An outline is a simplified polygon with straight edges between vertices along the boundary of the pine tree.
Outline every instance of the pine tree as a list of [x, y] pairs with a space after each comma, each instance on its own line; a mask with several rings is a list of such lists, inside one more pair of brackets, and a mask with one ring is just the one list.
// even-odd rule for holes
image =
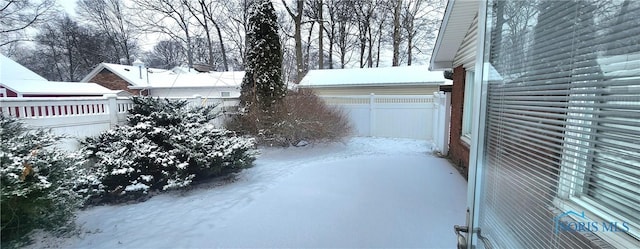
[[245, 76], [242, 84], [241, 105], [245, 110], [250, 112], [258, 110], [268, 115], [272, 114], [274, 106], [282, 100], [286, 93], [286, 87], [282, 79], [282, 50], [278, 33], [277, 17], [271, 1], [267, 0], [256, 0], [251, 4], [249, 12], [248, 29], [246, 36], [247, 47], [246, 56]]

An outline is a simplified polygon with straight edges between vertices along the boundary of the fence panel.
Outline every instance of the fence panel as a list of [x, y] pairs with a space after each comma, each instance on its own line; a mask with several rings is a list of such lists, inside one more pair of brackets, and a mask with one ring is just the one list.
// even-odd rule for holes
[[403, 95], [399, 96], [389, 95], [375, 95], [371, 94], [370, 96], [321, 96], [327, 104], [338, 107], [345, 111], [349, 117], [354, 129], [354, 135], [365, 136], [407, 138], [429, 140], [433, 139], [433, 118], [434, 107], [432, 95]]
[[[69, 97], [47, 98], [0, 98], [0, 115], [9, 116], [18, 118], [29, 127], [50, 129], [57, 134], [71, 137], [62, 142], [62, 148], [73, 150], [78, 148], [77, 139], [97, 135], [116, 125], [125, 123], [127, 113], [134, 105], [129, 98], [118, 97], [114, 95], [106, 95], [102, 97]], [[216, 110], [222, 113], [227, 113], [237, 110], [239, 99], [206, 99], [197, 96], [186, 99], [192, 106], [218, 104]], [[216, 125], [223, 126], [226, 114], [214, 121]]]

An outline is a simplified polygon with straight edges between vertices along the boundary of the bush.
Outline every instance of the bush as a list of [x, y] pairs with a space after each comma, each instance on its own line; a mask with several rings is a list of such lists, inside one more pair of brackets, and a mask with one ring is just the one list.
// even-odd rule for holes
[[175, 101], [155, 99], [146, 97], [133, 97], [134, 105], [128, 116], [127, 124], [102, 133], [98, 136], [83, 141], [87, 155], [95, 164], [95, 173], [102, 182], [102, 190], [97, 201], [115, 202], [138, 198], [155, 190], [162, 191], [183, 188], [190, 185], [194, 182], [238, 171], [251, 165], [255, 158], [254, 139], [236, 136], [234, 132], [216, 128], [208, 122], [217, 116], [212, 111], [214, 107], [186, 108], [187, 101]]
[[323, 142], [337, 141], [349, 135], [351, 131], [351, 127], [347, 116], [339, 109], [326, 105], [322, 99], [312, 93], [304, 92], [289, 92], [282, 103], [275, 108], [275, 114], [264, 113], [255, 111], [242, 114], [235, 117], [227, 125], [230, 129], [255, 136], [258, 138], [260, 144], [266, 145], [295, 146], [301, 144]]
[[55, 147], [56, 142], [63, 138], [43, 129], [27, 130], [18, 120], [0, 115], [0, 144], [1, 220], [1, 238], [4, 245], [15, 245], [31, 231], [35, 229], [55, 230], [72, 227], [73, 211], [83, 203], [84, 197], [79, 189], [83, 187], [91, 186], [92, 182], [83, 169], [81, 157]]

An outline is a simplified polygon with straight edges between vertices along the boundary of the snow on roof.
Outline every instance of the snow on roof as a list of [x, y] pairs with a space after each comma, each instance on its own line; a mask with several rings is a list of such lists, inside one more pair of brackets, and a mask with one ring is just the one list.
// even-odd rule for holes
[[1, 54], [0, 55], [0, 86], [10, 89], [20, 94], [60, 95], [100, 95], [110, 93], [117, 93], [117, 91], [113, 91], [94, 83], [57, 82], [49, 81], [43, 77], [16, 62]]
[[313, 70], [309, 71], [300, 83], [300, 87], [329, 87], [354, 86], [391, 85], [413, 85], [442, 84], [446, 81], [442, 72], [432, 72], [428, 70], [428, 66], [406, 66], [403, 67], [367, 68]]
[[18, 63], [1, 54], [0, 55], [0, 83], [10, 82], [16, 80], [27, 80], [46, 81], [45, 78], [32, 71]]
[[225, 72], [215, 72], [199, 73], [192, 69], [177, 67], [171, 70], [160, 69], [107, 63], [102, 63], [81, 81], [86, 82], [90, 80], [104, 68], [114, 73], [131, 84], [131, 89], [156, 88], [170, 88], [193, 87], [240, 87], [244, 75], [244, 71]]
[[21, 94], [51, 95], [93, 95], [114, 94], [118, 92], [118, 91], [111, 90], [94, 83], [59, 82], [49, 81], [21, 80], [15, 80], [8, 83], [0, 83], [0, 85], [3, 85]]

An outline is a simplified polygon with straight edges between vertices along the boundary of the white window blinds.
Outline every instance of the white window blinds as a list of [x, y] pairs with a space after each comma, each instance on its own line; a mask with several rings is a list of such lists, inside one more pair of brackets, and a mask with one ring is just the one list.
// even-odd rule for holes
[[[488, 6], [487, 41], [484, 61], [484, 85], [487, 91], [486, 106], [486, 131], [481, 194], [480, 226], [483, 234], [499, 247], [575, 248], [617, 246], [640, 246], [640, 125], [640, 17], [640, 1], [588, 1], [490, 1]], [[576, 222], [594, 226], [579, 228]]]

